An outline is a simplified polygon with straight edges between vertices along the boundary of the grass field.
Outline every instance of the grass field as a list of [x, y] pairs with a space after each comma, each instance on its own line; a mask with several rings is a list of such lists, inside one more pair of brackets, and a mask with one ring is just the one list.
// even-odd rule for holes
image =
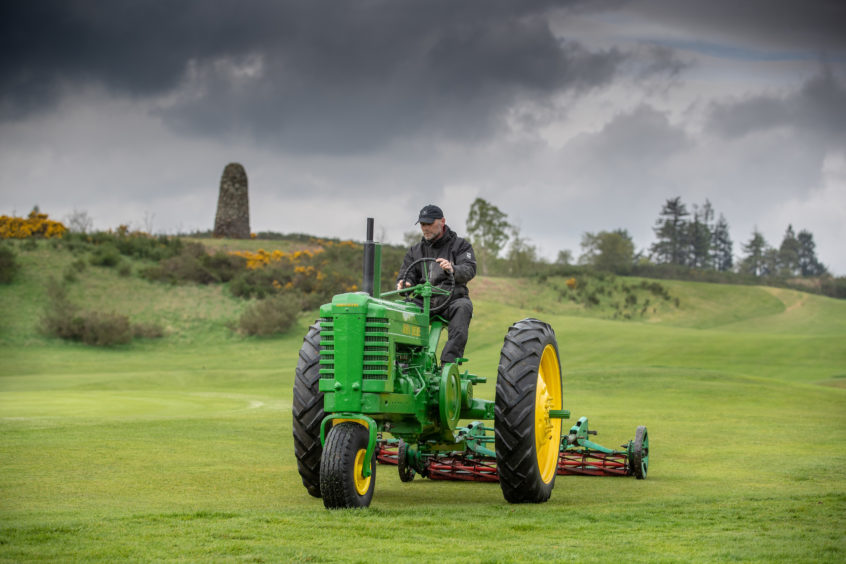
[[543, 288], [507, 280], [478, 280], [467, 368], [490, 379], [478, 392], [490, 399], [503, 335], [511, 322], [531, 315], [549, 321], [556, 329], [565, 375], [565, 405], [576, 417], [587, 415], [600, 443], [615, 446], [633, 437], [636, 425], [648, 425], [652, 449], [648, 479], [559, 477], [550, 502], [540, 505], [508, 505], [497, 484], [400, 482], [394, 467], [379, 466], [371, 509], [327, 512], [301, 485], [293, 454], [290, 407], [296, 355], [311, 316], [304, 315], [290, 335], [275, 339], [245, 339], [226, 329], [245, 306], [217, 288], [170, 287], [89, 268], [72, 289], [72, 297], [92, 307], [116, 309], [138, 320], [159, 319], [169, 328], [166, 338], [105, 350], [43, 338], [34, 330], [47, 276], [62, 270], [62, 256], [41, 248], [21, 255], [24, 270], [18, 281], [0, 291], [0, 561], [152, 561], [353, 562], [378, 561], [535, 562], [844, 562], [846, 550], [846, 302], [785, 290], [662, 281], [681, 304], [645, 321], [611, 321], [547, 302]]

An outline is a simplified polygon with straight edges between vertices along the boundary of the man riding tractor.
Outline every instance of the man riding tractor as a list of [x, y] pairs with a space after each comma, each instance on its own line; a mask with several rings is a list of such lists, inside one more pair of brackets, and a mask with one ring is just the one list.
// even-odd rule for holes
[[448, 337], [441, 354], [441, 364], [453, 363], [462, 358], [468, 337], [468, 331], [473, 311], [467, 284], [475, 275], [476, 271], [475, 255], [469, 242], [459, 236], [446, 225], [444, 215], [440, 207], [433, 205], [426, 205], [420, 211], [418, 220], [422, 233], [421, 241], [409, 249], [404, 259], [397, 282], [397, 290], [417, 285], [424, 281], [424, 264], [420, 263], [410, 268], [414, 262], [425, 258], [436, 259], [429, 269], [430, 282], [436, 286], [445, 283], [451, 274], [454, 279], [454, 286], [451, 296], [440, 296], [439, 300], [449, 300], [446, 304], [433, 298], [433, 309], [437, 308], [437, 314], [448, 321]]

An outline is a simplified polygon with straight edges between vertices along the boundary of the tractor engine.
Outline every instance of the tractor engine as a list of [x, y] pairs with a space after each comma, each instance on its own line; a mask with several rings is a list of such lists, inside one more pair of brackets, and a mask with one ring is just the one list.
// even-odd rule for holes
[[444, 323], [436, 318], [430, 326], [429, 317], [415, 304], [382, 300], [361, 292], [337, 295], [320, 309], [319, 391], [324, 393], [324, 409], [326, 413], [351, 412], [367, 415], [379, 424], [379, 428], [401, 438], [454, 442], [453, 432], [460, 417], [484, 417], [489, 402], [473, 401], [471, 385], [484, 380], [466, 373], [462, 376], [455, 364], [437, 367], [435, 352]]

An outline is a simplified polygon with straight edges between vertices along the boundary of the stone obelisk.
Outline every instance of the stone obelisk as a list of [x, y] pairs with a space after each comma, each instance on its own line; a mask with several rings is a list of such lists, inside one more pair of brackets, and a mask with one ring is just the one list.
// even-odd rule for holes
[[248, 187], [247, 175], [243, 166], [237, 163], [230, 163], [225, 168], [221, 177], [217, 210], [213, 233], [214, 237], [235, 238], [250, 238]]

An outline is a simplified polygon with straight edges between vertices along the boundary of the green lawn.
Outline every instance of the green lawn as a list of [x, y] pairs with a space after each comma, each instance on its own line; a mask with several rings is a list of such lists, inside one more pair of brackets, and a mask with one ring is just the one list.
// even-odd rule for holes
[[470, 371], [490, 378], [478, 394], [491, 398], [501, 342], [509, 323], [531, 315], [549, 321], [556, 329], [565, 376], [565, 406], [576, 417], [587, 415], [600, 443], [615, 446], [633, 437], [636, 425], [648, 425], [652, 449], [648, 479], [559, 477], [550, 502], [539, 505], [508, 505], [496, 484], [400, 481], [393, 466], [379, 466], [373, 506], [365, 511], [328, 511], [301, 486], [293, 455], [290, 408], [295, 361], [310, 316], [303, 316], [296, 330], [279, 339], [245, 339], [226, 329], [244, 306], [217, 288], [169, 287], [90, 268], [73, 289], [75, 298], [96, 307], [106, 303], [136, 319], [164, 319], [170, 333], [163, 339], [103, 350], [43, 338], [34, 329], [45, 276], [62, 268], [55, 256], [36, 251], [24, 256], [23, 278], [0, 291], [0, 561], [261, 561], [650, 562], [843, 562], [846, 555], [846, 302], [785, 290], [664, 281], [681, 306], [645, 321], [611, 321], [544, 305], [533, 299], [502, 306], [490, 293], [478, 291], [468, 351]]

